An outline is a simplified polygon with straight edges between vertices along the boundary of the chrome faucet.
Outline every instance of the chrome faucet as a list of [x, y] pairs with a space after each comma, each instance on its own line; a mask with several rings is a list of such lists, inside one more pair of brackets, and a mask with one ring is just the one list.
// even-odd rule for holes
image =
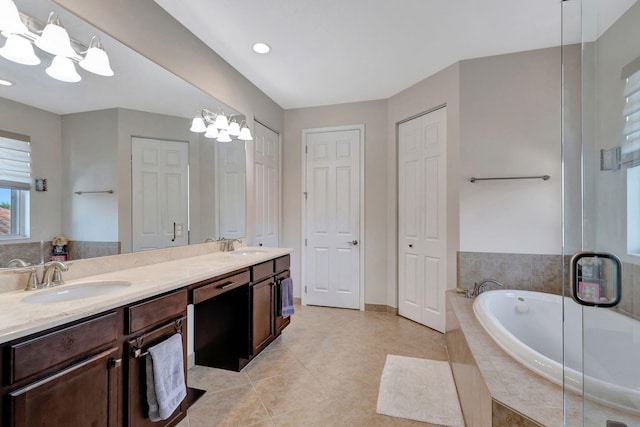
[[18, 258], [17, 258], [10, 260], [7, 265], [7, 268], [21, 268], [28, 267], [30, 264], [23, 260]]
[[9, 261], [7, 267], [12, 269], [14, 273], [22, 274], [23, 273], [29, 273], [27, 284], [24, 290], [28, 291], [38, 289], [42, 286], [41, 285], [38, 279], [37, 270], [37, 266], [33, 266], [21, 259], [16, 258]]
[[235, 250], [234, 243], [237, 242], [239, 243], [243, 242], [239, 239], [229, 239], [221, 238], [217, 241], [221, 243], [221, 251], [223, 252], [227, 252]]
[[494, 279], [484, 279], [482, 280], [474, 283], [473, 293], [472, 294], [473, 296], [477, 296], [481, 294], [484, 290], [485, 285], [492, 283], [501, 287], [503, 287], [502, 283]]
[[44, 265], [44, 269], [42, 281], [41, 285], [44, 287], [50, 287], [64, 284], [64, 281], [62, 277], [62, 272], [68, 271], [68, 265], [60, 261], [52, 261]]

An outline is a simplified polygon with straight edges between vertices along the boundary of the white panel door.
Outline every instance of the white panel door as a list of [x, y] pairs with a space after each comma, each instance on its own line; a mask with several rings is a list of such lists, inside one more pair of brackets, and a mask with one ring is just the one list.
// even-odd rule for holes
[[305, 304], [357, 309], [360, 305], [360, 182], [360, 147], [361, 129], [306, 133], [306, 166], [305, 191], [307, 196], [305, 208], [305, 260]]
[[447, 258], [446, 251], [446, 107], [403, 123], [399, 127], [399, 204], [398, 216], [399, 239], [398, 246], [399, 290], [399, 314], [410, 319], [442, 332], [445, 326], [445, 302]]
[[255, 121], [254, 138], [255, 143], [254, 162], [255, 213], [255, 234], [252, 244], [256, 246], [279, 247], [279, 240], [280, 196], [280, 172], [279, 165], [280, 161], [279, 140], [279, 134]]
[[132, 142], [132, 250], [137, 251], [155, 249], [188, 244], [188, 143], [182, 142], [133, 137]]
[[246, 213], [246, 153], [244, 141], [236, 140], [236, 141], [221, 143], [217, 142], [216, 163], [216, 203], [218, 207], [217, 228], [217, 236], [228, 239], [246, 237], [246, 217], [237, 213], [239, 212]]

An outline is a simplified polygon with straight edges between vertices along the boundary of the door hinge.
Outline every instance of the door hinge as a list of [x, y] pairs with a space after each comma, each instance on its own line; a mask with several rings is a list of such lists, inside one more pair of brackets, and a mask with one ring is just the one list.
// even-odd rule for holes
[[304, 289], [305, 287], [305, 294], [307, 294], [307, 286], [305, 285]]
[[309, 146], [305, 145], [305, 154], [308, 154], [308, 147]]
[[303, 193], [304, 195], [305, 200], [307, 200], [308, 193], [306, 192]]
[[305, 246], [307, 246], [307, 240], [305, 237]]

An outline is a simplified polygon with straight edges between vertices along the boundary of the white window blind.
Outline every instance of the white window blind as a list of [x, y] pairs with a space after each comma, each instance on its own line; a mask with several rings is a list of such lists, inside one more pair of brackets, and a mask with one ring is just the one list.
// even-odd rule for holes
[[31, 186], [31, 151], [30, 142], [13, 139], [0, 136], [0, 187], [4, 187], [23, 190], [29, 190]]
[[623, 143], [621, 149], [622, 159], [622, 163], [628, 167], [632, 167], [640, 165], [640, 71], [636, 71], [635, 73], [626, 78], [624, 93], [625, 103], [623, 112], [625, 119], [623, 131]]

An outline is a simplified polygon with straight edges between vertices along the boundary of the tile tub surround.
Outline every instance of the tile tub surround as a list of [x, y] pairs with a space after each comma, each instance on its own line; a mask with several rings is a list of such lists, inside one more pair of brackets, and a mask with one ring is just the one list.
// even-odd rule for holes
[[51, 245], [51, 241], [42, 241], [42, 251], [40, 242], [17, 243], [3, 242], [0, 246], [0, 267], [6, 266], [10, 260], [18, 258], [32, 264], [36, 264], [40, 263], [41, 253], [45, 256], [50, 255], [52, 247]]
[[[447, 325], [446, 340], [449, 357], [464, 415], [468, 427], [481, 426], [505, 426], [514, 424], [504, 424], [505, 420], [518, 420], [515, 425], [528, 425], [559, 426], [563, 425], [563, 388], [537, 375], [518, 363], [502, 350], [484, 330], [475, 317], [472, 307], [473, 300], [449, 291], [447, 295]], [[583, 402], [588, 412], [584, 426], [600, 427], [605, 425], [607, 420], [615, 420], [624, 422], [628, 425], [640, 425], [640, 417], [629, 414], [586, 400], [569, 391], [566, 395], [567, 415], [567, 426], [583, 426], [582, 419]]]
[[562, 279], [563, 259], [562, 255], [518, 254], [470, 252], [457, 252], [458, 286], [462, 288], [472, 288], [477, 281], [490, 278], [500, 281], [507, 287], [513, 289], [529, 290], [557, 294], [562, 294]]
[[640, 265], [624, 262], [623, 263], [622, 298], [618, 310], [622, 313], [633, 317], [636, 319], [640, 320]]
[[[500, 281], [508, 288], [512, 289], [529, 290], [561, 295], [562, 291], [563, 256], [557, 255], [489, 253], [471, 252], [457, 252], [458, 286], [462, 288], [473, 288], [474, 282], [486, 278], [491, 278]], [[623, 261], [622, 299], [616, 310], [640, 320], [640, 265]], [[571, 256], [564, 256], [564, 263], [565, 271], [568, 272]]]
[[[0, 343], [24, 336], [73, 321], [136, 301], [183, 287], [212, 277], [230, 272], [285, 255], [293, 251], [288, 248], [269, 248], [261, 247], [262, 254], [239, 256], [224, 252], [219, 252], [162, 261], [163, 257], [171, 255], [171, 251], [152, 251], [76, 262], [71, 265], [69, 272], [64, 273], [66, 284], [53, 289], [60, 289], [80, 282], [99, 281], [128, 281], [133, 284], [126, 289], [110, 294], [71, 301], [45, 304], [27, 304], [20, 301], [26, 296], [49, 291], [43, 290], [28, 292], [22, 290], [0, 293]], [[119, 268], [109, 264], [110, 258], [117, 258]], [[101, 269], [110, 271], [100, 274]], [[79, 265], [85, 268], [74, 268]]]

